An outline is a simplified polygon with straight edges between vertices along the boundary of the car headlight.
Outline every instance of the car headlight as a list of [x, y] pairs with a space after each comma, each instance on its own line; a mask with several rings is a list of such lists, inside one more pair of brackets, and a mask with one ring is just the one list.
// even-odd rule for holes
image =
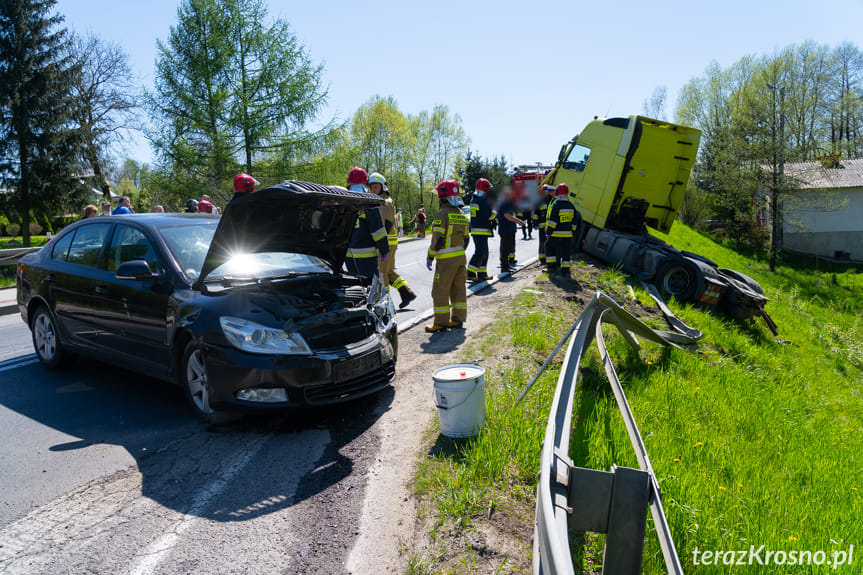
[[311, 355], [311, 350], [300, 334], [279, 329], [267, 327], [245, 319], [234, 317], [225, 316], [220, 318], [220, 322], [222, 330], [228, 340], [234, 347], [250, 353], [280, 355]]

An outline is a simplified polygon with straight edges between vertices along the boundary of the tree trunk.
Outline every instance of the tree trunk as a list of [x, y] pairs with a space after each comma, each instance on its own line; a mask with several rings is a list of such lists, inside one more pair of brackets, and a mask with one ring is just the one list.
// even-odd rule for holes
[[20, 168], [18, 188], [18, 192], [20, 197], [21, 225], [22, 243], [23, 247], [29, 247], [31, 244], [29, 222], [30, 218], [29, 177], [29, 160], [27, 148], [21, 136], [24, 130], [19, 130], [19, 162]]

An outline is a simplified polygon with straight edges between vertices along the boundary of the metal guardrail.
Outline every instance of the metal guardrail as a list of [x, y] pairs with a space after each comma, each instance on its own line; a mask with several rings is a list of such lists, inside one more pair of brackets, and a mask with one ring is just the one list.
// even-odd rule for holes
[[[537, 496], [532, 572], [537, 575], [574, 575], [569, 538], [569, 529], [607, 533], [603, 572], [618, 575], [640, 573], [647, 505], [651, 511], [668, 572], [677, 575], [683, 572], [663, 508], [659, 486], [633, 415], [607, 350], [601, 327], [603, 322], [614, 324], [627, 342], [637, 350], [639, 346], [635, 336], [667, 346], [676, 347], [695, 343], [698, 336], [652, 329], [633, 316], [605, 294], [597, 292], [575, 323], [557, 383], [542, 448]], [[580, 362], [594, 337], [604, 367], [637, 457], [640, 470], [614, 467], [611, 473], [575, 467], [568, 455], [572, 423], [572, 409]]]
[[5, 249], [0, 249], [0, 265], [14, 264], [18, 259], [24, 255], [40, 250], [41, 246], [37, 247], [28, 247]]

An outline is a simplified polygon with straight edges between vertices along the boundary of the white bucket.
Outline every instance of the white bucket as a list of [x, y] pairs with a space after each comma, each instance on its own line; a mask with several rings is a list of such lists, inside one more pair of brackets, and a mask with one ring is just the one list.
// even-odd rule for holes
[[437, 369], [433, 374], [436, 405], [438, 410], [442, 435], [454, 438], [468, 437], [476, 435], [482, 427], [486, 418], [484, 368], [473, 364], [458, 364]]

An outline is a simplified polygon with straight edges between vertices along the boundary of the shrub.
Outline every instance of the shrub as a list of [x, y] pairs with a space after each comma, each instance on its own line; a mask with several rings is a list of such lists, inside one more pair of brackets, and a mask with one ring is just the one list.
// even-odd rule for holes
[[20, 234], [21, 228], [20, 224], [16, 223], [11, 223], [7, 225], [6, 224], [5, 229], [6, 233], [11, 236], [16, 236]]
[[31, 235], [38, 235], [42, 233], [43, 228], [40, 224], [34, 223], [30, 223], [29, 226], [29, 230]]

